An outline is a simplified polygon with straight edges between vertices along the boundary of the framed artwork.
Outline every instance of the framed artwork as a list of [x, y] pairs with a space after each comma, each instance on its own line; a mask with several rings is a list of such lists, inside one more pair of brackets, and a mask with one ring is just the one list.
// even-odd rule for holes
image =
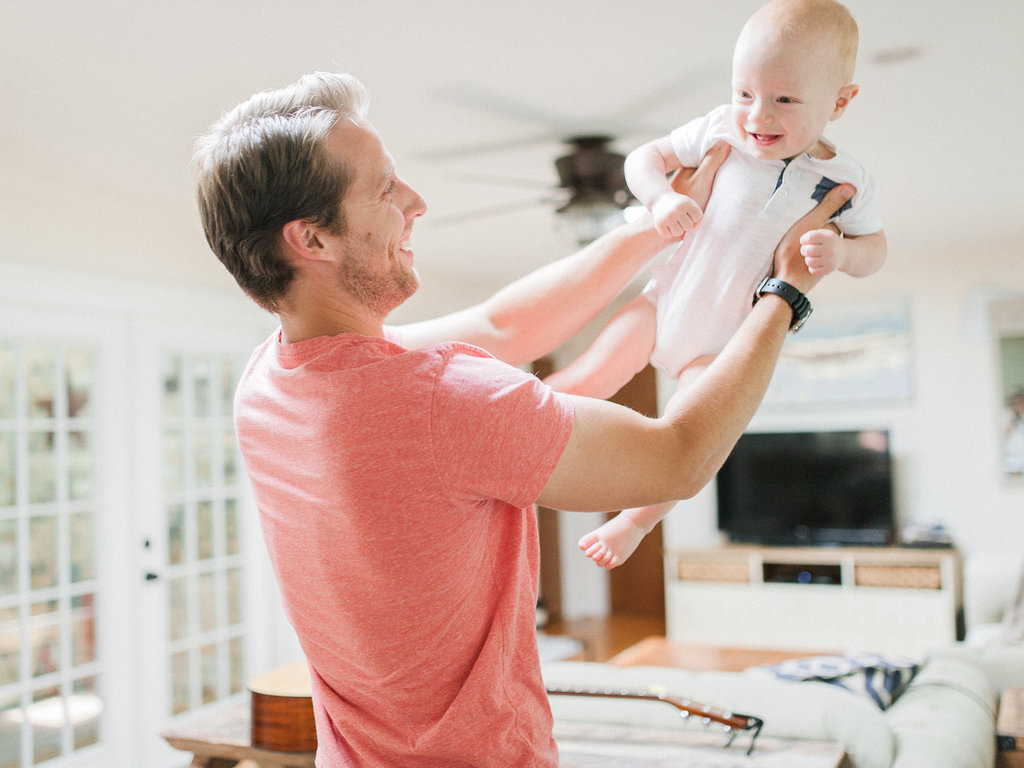
[[908, 312], [905, 303], [897, 301], [842, 307], [829, 306], [827, 310], [815, 313], [801, 330], [788, 338], [764, 401], [765, 408], [844, 406], [908, 401], [912, 395], [912, 372]]
[[991, 306], [992, 327], [996, 342], [999, 361], [999, 405], [1002, 416], [999, 431], [1001, 471], [1011, 480], [1024, 481], [1024, 299], [1013, 299], [994, 302]]

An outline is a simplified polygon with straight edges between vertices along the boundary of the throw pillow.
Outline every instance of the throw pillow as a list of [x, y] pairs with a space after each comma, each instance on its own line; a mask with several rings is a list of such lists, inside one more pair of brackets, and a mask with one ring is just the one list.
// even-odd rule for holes
[[874, 654], [852, 654], [845, 656], [821, 656], [796, 659], [764, 667], [781, 679], [797, 681], [820, 681], [838, 686], [867, 698], [884, 711], [906, 688], [922, 666], [920, 662], [902, 657], [885, 657]]

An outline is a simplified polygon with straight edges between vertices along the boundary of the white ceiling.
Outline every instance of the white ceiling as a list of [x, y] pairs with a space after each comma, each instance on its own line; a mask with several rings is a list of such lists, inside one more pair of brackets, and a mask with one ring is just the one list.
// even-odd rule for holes
[[[0, 200], [9, 248], [0, 239], [0, 257], [70, 265], [184, 285], [234, 290], [200, 237], [188, 168], [192, 142], [221, 112], [256, 90], [290, 83], [307, 70], [348, 70], [372, 90], [371, 115], [406, 179], [426, 198], [430, 211], [415, 229], [414, 244], [425, 288], [418, 302], [437, 302], [438, 288], [456, 286], [468, 302], [571, 246], [555, 226], [552, 205], [535, 205], [457, 225], [441, 219], [481, 207], [542, 198], [555, 182], [552, 160], [564, 150], [555, 137], [615, 127], [623, 151], [727, 100], [732, 43], [740, 27], [759, 0], [528, 0], [499, 4], [453, 0], [342, 2], [323, 0], [127, 3], [122, 0], [4, 0], [0, 15], [5, 40], [0, 49]], [[1019, 187], [1024, 161], [1018, 130], [1024, 122], [1024, 4], [1016, 0], [848, 0], [861, 28], [860, 95], [829, 135], [869, 165], [879, 185], [893, 260], [903, 251], [1024, 240]], [[445, 149], [505, 144], [502, 148], [447, 157]], [[61, 227], [100, 247], [77, 249], [75, 237], [46, 237]]]

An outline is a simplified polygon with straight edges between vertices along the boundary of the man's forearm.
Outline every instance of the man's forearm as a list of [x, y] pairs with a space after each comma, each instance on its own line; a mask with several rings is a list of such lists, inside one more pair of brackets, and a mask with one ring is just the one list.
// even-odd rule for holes
[[665, 242], [650, 226], [650, 218], [644, 215], [640, 221], [618, 227], [576, 253], [548, 264], [515, 281], [481, 304], [445, 317], [406, 326], [402, 330], [404, 343], [411, 348], [441, 341], [462, 341], [482, 347], [498, 358], [515, 365], [527, 363], [548, 353], [573, 337], [611, 303], [649, 261], [665, 246]]
[[504, 347], [501, 358], [515, 364], [528, 362], [550, 352], [576, 335], [623, 291], [643, 268], [667, 244], [649, 225], [649, 218], [643, 217], [642, 222], [620, 227], [572, 255], [554, 262], [514, 282], [493, 296], [483, 307]]

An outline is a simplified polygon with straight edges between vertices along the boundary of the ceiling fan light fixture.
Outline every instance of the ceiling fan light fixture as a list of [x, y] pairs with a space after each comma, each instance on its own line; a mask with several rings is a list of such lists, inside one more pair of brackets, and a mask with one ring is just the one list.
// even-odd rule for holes
[[571, 201], [557, 210], [560, 224], [577, 245], [582, 247], [626, 221], [624, 208], [613, 200], [594, 199], [586, 201]]

